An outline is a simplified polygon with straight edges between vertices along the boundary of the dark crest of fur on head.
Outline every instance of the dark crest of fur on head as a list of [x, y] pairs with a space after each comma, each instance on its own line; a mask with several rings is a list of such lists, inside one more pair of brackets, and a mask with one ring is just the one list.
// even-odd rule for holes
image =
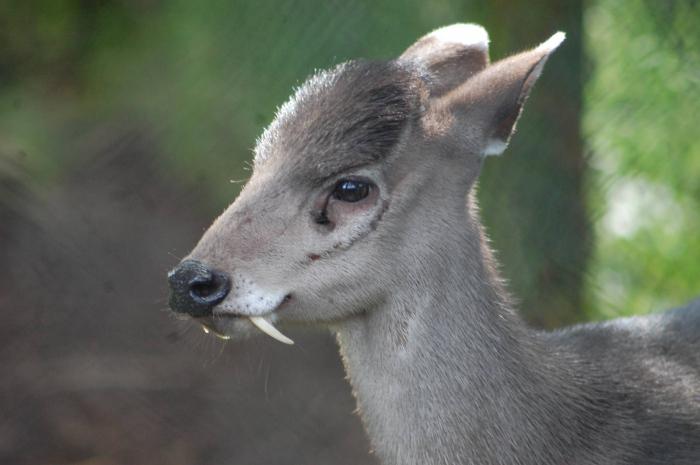
[[[259, 139], [256, 149], [255, 166], [259, 165], [272, 158], [284, 157], [291, 170], [299, 170], [298, 175], [323, 178], [353, 167], [380, 160], [389, 153], [398, 140], [404, 128], [417, 112], [420, 81], [415, 72], [396, 62], [351, 61], [338, 65], [333, 69], [319, 72], [307, 80], [278, 111], [275, 119]], [[310, 167], [315, 172], [309, 173]]]

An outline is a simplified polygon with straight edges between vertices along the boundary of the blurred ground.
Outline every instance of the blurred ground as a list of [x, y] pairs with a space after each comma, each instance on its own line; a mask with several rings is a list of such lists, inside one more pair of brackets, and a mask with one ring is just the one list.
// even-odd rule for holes
[[298, 344], [291, 348], [265, 339], [227, 345], [207, 337], [187, 322], [175, 321], [166, 310], [165, 274], [192, 245], [210, 219], [196, 215], [197, 193], [176, 191], [153, 161], [150, 137], [124, 126], [103, 134], [88, 134], [78, 145], [80, 163], [49, 191], [33, 191], [18, 167], [5, 167], [1, 182], [0, 235], [0, 306], [2, 310], [0, 361], [4, 373], [0, 380], [0, 463], [17, 465], [68, 464], [158, 464], [179, 465], [228, 464], [373, 463], [358, 418], [352, 414], [354, 405], [339, 362], [334, 341], [326, 334], [295, 334]]

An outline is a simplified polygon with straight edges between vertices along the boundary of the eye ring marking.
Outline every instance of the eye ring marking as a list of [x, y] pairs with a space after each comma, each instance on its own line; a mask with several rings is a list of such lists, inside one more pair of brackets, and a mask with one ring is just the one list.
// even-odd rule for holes
[[370, 193], [373, 187], [371, 183], [366, 181], [355, 179], [341, 179], [336, 184], [331, 194], [332, 197], [336, 200], [349, 203], [353, 203], [358, 202], [366, 198]]

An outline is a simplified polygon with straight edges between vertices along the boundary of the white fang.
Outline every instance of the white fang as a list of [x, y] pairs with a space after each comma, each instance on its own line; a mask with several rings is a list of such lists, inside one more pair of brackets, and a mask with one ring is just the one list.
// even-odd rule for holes
[[292, 340], [284, 335], [278, 330], [267, 320], [263, 317], [259, 316], [252, 316], [248, 318], [256, 327], [266, 334], [275, 339], [281, 342], [286, 344], [293, 345], [294, 343]]

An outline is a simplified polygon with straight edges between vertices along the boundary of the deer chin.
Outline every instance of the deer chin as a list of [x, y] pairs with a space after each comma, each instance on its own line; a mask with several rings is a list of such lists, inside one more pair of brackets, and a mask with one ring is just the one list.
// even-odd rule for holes
[[250, 335], [258, 330], [278, 341], [288, 344], [293, 344], [292, 340], [283, 334], [273, 325], [278, 318], [278, 313], [285, 304], [291, 299], [291, 295], [282, 290], [272, 290], [258, 284], [243, 273], [239, 272], [233, 274], [233, 288], [229, 294], [220, 304], [215, 307], [210, 315], [197, 318], [205, 333], [212, 334], [221, 339], [243, 338]]
[[[290, 345], [295, 344], [292, 340], [279, 331], [273, 324], [279, 318], [277, 313], [285, 303], [292, 298], [288, 295], [284, 295], [280, 298], [275, 298], [266, 301], [272, 302], [271, 308], [252, 307], [247, 303], [243, 311], [240, 306], [236, 306], [231, 303], [225, 303], [214, 309], [212, 316], [196, 318], [205, 333], [214, 335], [220, 339], [226, 340], [250, 335], [258, 330], [278, 341]], [[255, 299], [260, 303], [264, 299]]]
[[272, 321], [276, 319], [276, 315], [272, 314], [264, 316], [249, 316], [228, 314], [216, 316], [196, 318], [206, 334], [211, 334], [220, 339], [225, 340], [229, 340], [238, 335], [244, 336], [251, 334], [251, 329], [256, 328], [260, 331], [278, 341], [289, 345], [293, 345], [294, 341], [279, 331], [274, 325]]

